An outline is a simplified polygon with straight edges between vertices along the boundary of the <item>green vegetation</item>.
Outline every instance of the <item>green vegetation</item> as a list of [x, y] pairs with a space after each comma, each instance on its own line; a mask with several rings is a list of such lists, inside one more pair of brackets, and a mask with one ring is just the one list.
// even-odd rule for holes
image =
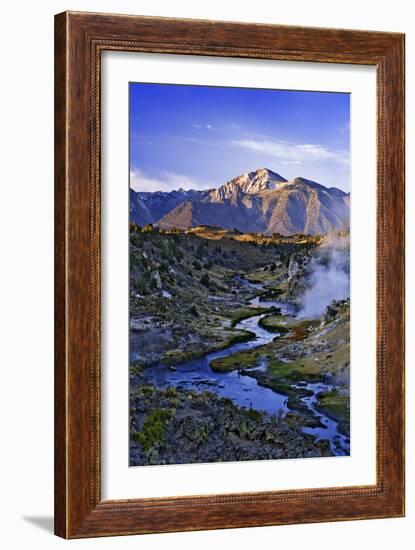
[[252, 408], [237, 407], [230, 399], [220, 397], [211, 392], [204, 391], [197, 393], [193, 391], [176, 388], [158, 389], [154, 387], [152, 392], [142, 393], [142, 387], [132, 389], [130, 396], [131, 414], [130, 449], [130, 465], [163, 464], [172, 464], [200, 462], [214, 462], [320, 456], [333, 456], [327, 441], [316, 441], [314, 437], [303, 433], [282, 417], [273, 417]]
[[281, 289], [278, 289], [272, 286], [273, 285], [268, 285], [268, 289], [266, 292], [262, 292], [259, 297], [259, 301], [262, 302], [260, 301], [278, 300], [279, 297], [282, 291]]
[[[304, 398], [315, 394], [317, 410], [338, 421], [341, 432], [349, 434], [349, 302], [335, 303], [316, 321], [281, 314], [281, 309], [267, 305], [268, 300], [298, 303], [306, 284], [307, 265], [321, 237], [291, 237], [256, 235], [206, 227], [189, 230], [163, 230], [149, 225], [144, 228], [132, 225], [130, 235], [130, 308], [132, 343], [140, 346], [140, 362], [131, 363], [131, 452], [136, 464], [177, 463], [181, 460], [196, 461], [246, 460], [250, 457], [275, 457], [318, 456], [327, 451], [328, 443], [305, 439], [302, 428], [321, 426], [318, 414], [312, 411]], [[275, 417], [251, 408], [236, 407], [229, 399], [220, 399], [212, 393], [200, 391], [205, 381], [195, 383], [195, 392], [170, 387], [162, 391], [145, 383], [147, 366], [175, 371], [174, 380], [180, 378], [180, 364], [255, 338], [255, 333], [236, 329], [238, 322], [259, 315], [259, 326], [272, 333], [262, 346], [258, 340], [251, 349], [213, 360], [210, 367], [217, 372], [239, 371], [241, 383], [249, 381], [244, 376], [254, 377], [259, 385], [287, 396], [289, 412], [278, 425]], [[314, 394], [320, 390], [307, 385], [318, 382], [333, 390]], [[290, 437], [293, 444], [284, 446]]]
[[246, 413], [249, 419], [253, 420], [254, 422], [258, 422], [262, 419], [263, 415], [261, 412], [256, 410], [252, 408], [249, 408]]
[[269, 331], [281, 334], [289, 332], [289, 328], [287, 326], [283, 316], [279, 315], [269, 315], [271, 316], [266, 316], [259, 320], [259, 325], [263, 328]]
[[132, 439], [138, 442], [143, 447], [144, 451], [148, 451], [158, 443], [162, 442], [164, 438], [167, 425], [172, 415], [172, 411], [157, 408], [152, 410], [148, 415], [142, 427], [141, 431], [132, 433]]
[[140, 362], [134, 362], [130, 364], [130, 373], [136, 376], [136, 377], [140, 377], [142, 374], [142, 370], [143, 368]]
[[[205, 347], [194, 348], [184, 350], [180, 348], [168, 350], [162, 356], [161, 362], [167, 365], [176, 365], [205, 355], [207, 351]], [[212, 342], [209, 347], [209, 351], [219, 351], [227, 348], [235, 344], [249, 341], [255, 339], [255, 335], [252, 331], [238, 330], [232, 331], [223, 331], [223, 339], [216, 343]]]
[[217, 349], [224, 349], [229, 347], [234, 344], [246, 342], [256, 338], [256, 336], [253, 332], [246, 330], [236, 330], [227, 332], [229, 335], [227, 339], [223, 342], [221, 344]]
[[231, 320], [231, 326], [234, 327], [238, 323], [243, 320], [257, 315], [274, 311], [274, 308], [264, 307], [251, 307], [239, 309], [231, 313], [229, 316]]
[[[288, 316], [274, 315], [264, 317], [261, 324], [265, 329], [279, 331], [281, 335], [268, 344], [256, 348], [213, 360], [210, 366], [215, 372], [229, 372], [235, 369], [256, 379], [258, 383], [288, 397], [288, 407], [298, 415], [291, 420], [296, 425], [302, 417], [302, 425], [316, 425], [317, 421], [301, 399], [314, 393], [305, 387], [309, 383], [335, 381], [337, 390], [319, 394], [317, 407], [323, 413], [338, 421], [340, 430], [347, 435], [349, 431], [349, 316], [347, 303], [338, 304], [337, 312], [321, 325], [320, 321], [300, 320]], [[266, 368], [257, 368], [261, 364]]]
[[208, 273], [204, 273], [200, 280], [200, 281], [204, 286], [209, 287], [210, 285], [210, 279]]
[[165, 352], [161, 358], [161, 362], [166, 365], [173, 365], [185, 362], [192, 359], [199, 357], [204, 354], [202, 352], [193, 350], [171, 349]]
[[317, 409], [338, 422], [342, 431], [348, 435], [349, 433], [350, 411], [350, 402], [348, 394], [343, 394], [335, 390], [327, 392], [322, 392], [317, 395], [318, 400]]
[[257, 366], [261, 358], [266, 359], [268, 364], [268, 373], [279, 378], [289, 378], [292, 383], [302, 379], [310, 375], [309, 379], [315, 379], [314, 372], [320, 367], [315, 368], [310, 372], [303, 368], [302, 362], [290, 361], [279, 361], [277, 352], [280, 342], [300, 339], [301, 334], [304, 339], [310, 326], [315, 326], [317, 322], [306, 320], [299, 321], [292, 317], [279, 315], [272, 315], [264, 317], [260, 320], [259, 324], [268, 330], [274, 331], [280, 333], [281, 337], [269, 344], [245, 351], [240, 352], [223, 358], [218, 358], [212, 361], [210, 365], [212, 369], [218, 372], [228, 372], [232, 370], [252, 369]]
[[261, 357], [261, 350], [259, 349], [250, 350], [241, 352], [221, 358], [217, 358], [211, 361], [210, 366], [215, 372], [229, 372], [234, 370], [251, 369], [256, 367]]

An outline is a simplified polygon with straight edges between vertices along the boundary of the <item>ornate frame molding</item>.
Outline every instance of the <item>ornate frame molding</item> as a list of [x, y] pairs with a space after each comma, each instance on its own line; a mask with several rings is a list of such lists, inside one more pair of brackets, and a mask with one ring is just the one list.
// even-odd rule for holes
[[[404, 36], [399, 34], [158, 18], [65, 12], [55, 17], [55, 258], [55, 533], [66, 538], [156, 532], [401, 516], [404, 512], [404, 96]], [[100, 294], [100, 90], [101, 52], [105, 50], [114, 50], [375, 65], [377, 69], [378, 144], [377, 227], [377, 485], [305, 490], [203, 496], [101, 501], [101, 479]]]

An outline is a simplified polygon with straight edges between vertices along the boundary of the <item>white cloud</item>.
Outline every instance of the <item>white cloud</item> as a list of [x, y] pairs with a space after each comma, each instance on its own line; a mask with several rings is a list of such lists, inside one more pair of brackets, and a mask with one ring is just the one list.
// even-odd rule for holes
[[305, 161], [314, 161], [332, 160], [343, 163], [348, 163], [349, 157], [346, 152], [331, 150], [322, 145], [316, 144], [304, 144], [292, 143], [280, 140], [275, 141], [264, 139], [258, 140], [247, 139], [243, 140], [234, 140], [230, 144], [243, 148], [248, 151], [266, 155], [279, 159], [286, 163], [299, 164]]
[[181, 188], [186, 190], [191, 189], [204, 189], [208, 188], [208, 185], [192, 178], [188, 176], [170, 172], [161, 172], [155, 177], [150, 177], [142, 171], [138, 169], [130, 171], [130, 188], [136, 191], [143, 192], [170, 191]]
[[191, 126], [196, 129], [202, 129], [213, 130], [213, 125], [208, 123], [204, 125], [196, 123], [192, 123]]
[[302, 165], [303, 163], [303, 161], [299, 160], [284, 160], [280, 163], [283, 165]]

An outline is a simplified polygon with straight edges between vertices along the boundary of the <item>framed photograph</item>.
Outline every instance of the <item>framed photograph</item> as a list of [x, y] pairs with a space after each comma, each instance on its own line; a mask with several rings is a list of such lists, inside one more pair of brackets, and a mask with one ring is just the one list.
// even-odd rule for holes
[[404, 40], [403, 34], [67, 12], [55, 18], [55, 530], [63, 538], [133, 534], [402, 516], [404, 512]]

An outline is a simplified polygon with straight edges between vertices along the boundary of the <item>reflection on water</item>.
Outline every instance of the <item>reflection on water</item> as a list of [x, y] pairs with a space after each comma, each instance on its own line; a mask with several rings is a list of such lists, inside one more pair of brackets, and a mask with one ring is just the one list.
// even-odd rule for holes
[[248, 342], [236, 344], [226, 349], [208, 354], [200, 358], [190, 360], [173, 368], [161, 365], [146, 368], [143, 375], [146, 382], [153, 384], [160, 388], [171, 386], [199, 391], [204, 390], [214, 391], [218, 395], [232, 399], [237, 405], [252, 408], [272, 414], [279, 412], [288, 413], [287, 396], [278, 393], [258, 385], [257, 380], [249, 376], [243, 376], [239, 371], [232, 371], [228, 373], [216, 373], [209, 366], [211, 361], [216, 358], [228, 356], [238, 352], [254, 348], [272, 341], [275, 335], [258, 326], [258, 321], [264, 315], [260, 315], [244, 320], [237, 324], [238, 329], [250, 330], [256, 334], [256, 339]]
[[[303, 432], [316, 436], [318, 440], [323, 439], [328, 439], [332, 450], [337, 455], [350, 455], [350, 440], [338, 431], [338, 423], [327, 416], [320, 413], [315, 407], [317, 403], [317, 399], [316, 395], [320, 392], [326, 392], [331, 391], [334, 387], [321, 383], [308, 383], [306, 384], [302, 384], [301, 387], [313, 392], [313, 394], [309, 396], [301, 398], [301, 401], [307, 405], [309, 409], [315, 413], [324, 427], [314, 427], [316, 428], [307, 427], [303, 428]], [[300, 386], [294, 385], [294, 387], [300, 387]]]
[[[170, 386], [197, 391], [207, 390], [232, 400], [236, 405], [251, 408], [271, 414], [285, 414], [290, 411], [287, 405], [288, 398], [284, 395], [259, 385], [254, 377], [242, 375], [239, 370], [223, 373], [214, 372], [210, 367], [210, 362], [214, 359], [229, 356], [242, 351], [253, 349], [271, 342], [277, 335], [259, 326], [258, 322], [265, 314], [261, 314], [241, 321], [234, 328], [251, 331], [256, 335], [255, 339], [248, 342], [235, 344], [224, 350], [210, 353], [202, 357], [187, 361], [174, 367], [163, 365], [152, 366], [144, 368], [142, 382], [153, 384], [159, 388], [166, 388]], [[322, 427], [303, 427], [302, 432], [316, 436], [319, 439], [328, 439], [332, 450], [336, 455], [348, 455], [350, 451], [350, 440], [338, 431], [338, 423], [316, 410], [315, 406], [317, 401], [316, 394], [333, 388], [321, 383], [308, 383], [301, 386], [314, 394], [300, 399], [321, 422]], [[281, 314], [294, 315], [294, 305], [272, 300], [263, 301], [257, 296], [250, 301], [251, 306], [275, 307], [280, 309]], [[254, 370], [265, 371], [267, 367], [265, 360], [261, 360]], [[259, 284], [254, 284], [242, 279], [246, 285], [259, 289], [263, 287]], [[132, 349], [131, 360], [135, 360], [135, 353]]]

